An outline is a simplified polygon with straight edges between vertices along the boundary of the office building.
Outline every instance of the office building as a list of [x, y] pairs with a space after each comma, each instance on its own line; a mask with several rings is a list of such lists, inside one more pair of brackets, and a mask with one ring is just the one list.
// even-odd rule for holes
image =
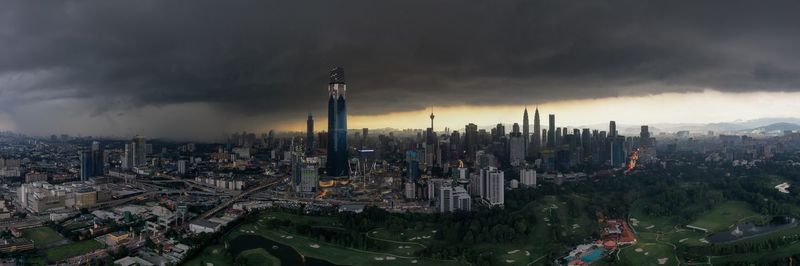
[[319, 167], [319, 163], [318, 158], [314, 157], [309, 157], [304, 160], [300, 169], [300, 177], [299, 192], [315, 192], [316, 190], [319, 179], [319, 175], [318, 171]]
[[609, 123], [609, 127], [608, 136], [611, 137], [615, 137], [617, 134], [617, 130], [615, 121], [610, 121]]
[[177, 168], [178, 174], [180, 174], [182, 175], [187, 173], [187, 161], [185, 160], [178, 160], [177, 164]]
[[127, 170], [132, 168], [135, 167], [135, 144], [131, 143], [127, 143], [124, 147], [124, 152], [122, 158], [122, 168]]
[[478, 188], [479, 196], [486, 204], [494, 206], [502, 206], [504, 203], [504, 187], [505, 183], [503, 171], [493, 167], [489, 167], [481, 169], [479, 179], [477, 184]]
[[537, 183], [537, 174], [535, 170], [527, 168], [528, 169], [520, 169], [520, 183], [526, 186], [532, 187], [536, 187]]
[[340, 67], [336, 67], [330, 71], [330, 81], [328, 87], [328, 132], [327, 155], [327, 175], [333, 177], [345, 177], [349, 176], [347, 134], [347, 121], [346, 98], [346, 87], [344, 69]]
[[523, 135], [524, 147], [523, 156], [528, 156], [529, 152], [530, 140], [530, 132], [528, 115], [527, 106], [524, 110], [523, 118], [522, 135]]
[[556, 134], [555, 119], [555, 115], [550, 113], [549, 118], [549, 122], [547, 134], [547, 147], [552, 148], [556, 147]]
[[[531, 147], [533, 151], [538, 152], [541, 147], [542, 143], [542, 130], [540, 124], [540, 119], [539, 115], [538, 106], [535, 110], [534, 117], [534, 126], [532, 139], [532, 143]], [[531, 155], [533, 154], [528, 154]]]
[[519, 126], [515, 123], [513, 127], [513, 130], [509, 137], [509, 161], [512, 166], [517, 166], [525, 163], [525, 142], [521, 132], [519, 132]]
[[476, 153], [478, 149], [479, 140], [478, 131], [477, 125], [471, 123], [465, 126], [465, 131], [464, 142], [466, 154], [465, 157], [468, 162], [475, 162], [476, 158]]
[[139, 166], [146, 165], [147, 145], [148, 147], [148, 145], [145, 138], [139, 135], [138, 135], [134, 137], [133, 141], [134, 147], [135, 145], [134, 152], [134, 166]]
[[646, 125], [642, 125], [641, 127], [639, 143], [639, 146], [643, 148], [648, 148], [652, 146], [652, 141], [651, 136], [649, 130], [649, 126]]
[[98, 141], [93, 141], [90, 150], [83, 151], [79, 154], [81, 164], [80, 175], [80, 180], [85, 181], [92, 177], [101, 176], [104, 174], [104, 152]]
[[309, 114], [307, 120], [307, 129], [305, 141], [305, 152], [306, 156], [312, 156], [315, 148], [314, 141], [314, 121], [312, 115], [313, 114]]
[[411, 200], [416, 199], [416, 184], [413, 182], [407, 180], [404, 185], [404, 194], [405, 198]]
[[439, 188], [439, 190], [437, 204], [440, 212], [467, 211], [471, 211], [471, 198], [467, 192], [463, 187], [459, 186], [443, 186]]
[[620, 168], [624, 167], [627, 160], [626, 156], [625, 147], [625, 136], [615, 136], [613, 137], [609, 137], [609, 150], [610, 154], [609, 155], [610, 163], [612, 168]]

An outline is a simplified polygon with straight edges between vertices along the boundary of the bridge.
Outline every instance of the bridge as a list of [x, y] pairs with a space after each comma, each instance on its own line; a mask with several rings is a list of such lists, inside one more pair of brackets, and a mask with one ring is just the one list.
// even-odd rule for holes
[[274, 181], [265, 183], [258, 186], [250, 189], [239, 194], [235, 196], [223, 203], [204, 213], [200, 215], [198, 219], [207, 219], [222, 210], [246, 196], [263, 189], [274, 185], [282, 181], [279, 179]]

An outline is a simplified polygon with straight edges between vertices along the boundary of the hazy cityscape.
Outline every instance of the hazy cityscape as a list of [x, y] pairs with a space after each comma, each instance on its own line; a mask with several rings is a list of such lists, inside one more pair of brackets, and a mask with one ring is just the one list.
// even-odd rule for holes
[[[740, 2], [694, 3], [673, 7], [660, 2], [623, 2], [514, 1], [507, 3], [352, 2], [256, 3], [121, 1], [116, 3], [67, 1], [62, 3], [0, 3], [0, 170], [0, 265], [119, 265], [124, 266], [325, 265], [796, 265], [800, 257], [800, 100], [798, 74], [797, 2], [768, 6]], [[457, 14], [438, 14], [444, 7]]]

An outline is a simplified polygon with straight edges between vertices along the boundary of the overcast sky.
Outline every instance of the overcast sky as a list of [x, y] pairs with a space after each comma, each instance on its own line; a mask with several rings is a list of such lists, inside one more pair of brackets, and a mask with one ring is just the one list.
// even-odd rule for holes
[[[225, 133], [244, 130], [295, 129], [310, 111], [319, 117], [318, 130], [325, 126], [327, 71], [334, 66], [344, 66], [348, 80], [348, 108], [357, 126], [384, 126], [389, 114], [410, 114], [431, 106], [461, 108], [460, 124], [469, 116], [467, 106], [482, 106], [483, 114], [513, 106], [562, 103], [587, 100], [607, 102], [618, 97], [657, 97], [665, 93], [705, 93], [709, 100], [758, 94], [781, 99], [797, 96], [800, 67], [800, 1], [396, 1], [130, 1], [9, 1], [0, 3], [0, 128], [35, 134], [59, 133], [126, 136], [139, 133], [155, 137], [198, 139], [218, 138]], [[731, 110], [735, 114], [707, 119], [752, 118], [752, 111]], [[786, 115], [784, 104], [782, 113], [770, 113], [768, 106], [749, 106], [761, 116]], [[677, 107], [685, 103], [673, 94], [667, 94], [673, 102], [663, 102]], [[659, 110], [640, 110], [656, 118]], [[419, 128], [428, 123], [422, 116]]]

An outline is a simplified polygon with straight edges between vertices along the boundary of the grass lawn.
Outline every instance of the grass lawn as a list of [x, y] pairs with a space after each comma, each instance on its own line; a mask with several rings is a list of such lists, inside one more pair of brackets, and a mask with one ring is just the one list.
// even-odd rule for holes
[[687, 229], [680, 228], [670, 232], [666, 233], [661, 236], [660, 239], [674, 244], [683, 244], [689, 246], [697, 246], [708, 245], [700, 241], [700, 239], [704, 239], [705, 235], [701, 232], [696, 231]]
[[[451, 261], [445, 261], [422, 258], [415, 258], [406, 255], [422, 247], [417, 245], [389, 243], [389, 250], [377, 252], [342, 247], [300, 235], [293, 234], [277, 230], [268, 229], [266, 225], [270, 219], [288, 219], [305, 221], [314, 226], [326, 226], [337, 227], [333, 218], [298, 215], [274, 212], [264, 214], [255, 221], [233, 229], [224, 237], [227, 242], [239, 236], [253, 233], [280, 243], [291, 246], [304, 256], [326, 260], [332, 263], [342, 265], [374, 265], [378, 264], [383, 266], [402, 265], [412, 265], [416, 263], [424, 265], [463, 265], [463, 263], [455, 260]], [[205, 263], [212, 263], [216, 266], [221, 265], [232, 265], [235, 261], [222, 245], [214, 245], [208, 247], [197, 257], [189, 261], [184, 265], [205, 266]], [[247, 250], [240, 254], [239, 260], [258, 261], [259, 265], [279, 265], [278, 259], [262, 249]], [[263, 255], [271, 257], [268, 264]], [[404, 246], [411, 246], [407, 250]]]
[[47, 249], [44, 252], [48, 260], [53, 261], [57, 261], [69, 258], [75, 256], [87, 253], [104, 247], [104, 244], [101, 243], [94, 240], [83, 240], [85, 241], [75, 242]]
[[54, 230], [48, 227], [38, 227], [34, 228], [26, 229], [22, 231], [22, 237], [25, 238], [31, 239], [36, 247], [40, 247], [44, 246], [64, 240], [65, 238], [58, 233]]
[[224, 252], [224, 245], [213, 245], [205, 248], [205, 249], [201, 254], [189, 261], [183, 265], [190, 266], [207, 266], [207, 263], [211, 263], [216, 266], [225, 265], [234, 265], [234, 259]]
[[631, 213], [629, 219], [632, 227], [638, 232], [666, 232], [674, 230], [679, 223], [676, 220], [676, 218], [671, 216], [667, 217], [655, 217], [647, 215], [642, 210], [646, 202], [642, 201], [633, 204], [631, 208]]
[[738, 254], [727, 256], [717, 257], [713, 257], [711, 261], [714, 264], [718, 264], [723, 265], [728, 263], [746, 261], [761, 261], [766, 262], [779, 259], [788, 257], [793, 255], [800, 254], [800, 246], [796, 243], [784, 247], [773, 250], [763, 252], [753, 253]]
[[[256, 224], [243, 225], [230, 234], [229, 239], [235, 239], [236, 236], [244, 234], [241, 230], [252, 231], [261, 236], [283, 244], [291, 246], [304, 256], [322, 259], [335, 264], [344, 265], [371, 265], [377, 263], [384, 265], [409, 265], [413, 260], [422, 261], [426, 261], [414, 258], [402, 258], [395, 254], [395, 255], [378, 252], [365, 251], [341, 247], [321, 241], [303, 236], [267, 229], [263, 226], [258, 227]], [[440, 264], [438, 260], [435, 264]]]
[[[541, 247], [537, 247], [530, 245], [499, 244], [480, 244], [474, 246], [479, 253], [491, 252], [494, 254], [496, 259], [494, 263], [496, 265], [526, 265], [544, 255], [544, 251]], [[539, 262], [543, 262], [541, 259]], [[548, 263], [550, 261], [544, 261]]]
[[281, 264], [279, 259], [269, 254], [268, 252], [261, 248], [246, 250], [239, 254], [238, 259], [245, 265], [253, 265], [276, 266], [280, 266]]
[[673, 248], [667, 244], [648, 242], [641, 242], [630, 246], [624, 247], [619, 256], [622, 261], [627, 263], [627, 265], [677, 265], [680, 263], [676, 259]]
[[406, 242], [411, 242], [423, 244], [427, 244], [430, 243], [435, 233], [436, 227], [430, 225], [426, 225], [419, 229], [415, 228], [409, 228], [405, 230], [398, 234], [397, 233], [393, 233], [388, 230], [384, 228], [376, 229], [370, 232], [370, 236], [381, 239]]
[[690, 224], [696, 226], [707, 229], [712, 233], [729, 229], [738, 222], [749, 219], [761, 219], [763, 216], [757, 213], [752, 210], [749, 204], [738, 201], [728, 201], [717, 206], [699, 217]]

